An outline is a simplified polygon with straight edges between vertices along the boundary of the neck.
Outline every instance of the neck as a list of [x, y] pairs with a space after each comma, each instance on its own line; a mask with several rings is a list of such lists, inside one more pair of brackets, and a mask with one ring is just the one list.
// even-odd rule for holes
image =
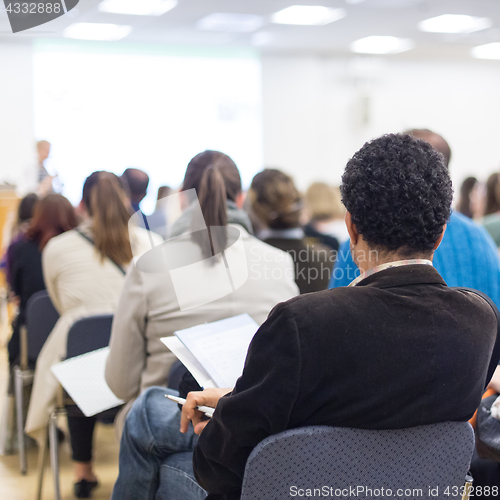
[[432, 261], [432, 255], [413, 254], [409, 255], [403, 255], [397, 252], [383, 253], [378, 250], [369, 248], [366, 250], [353, 250], [353, 258], [361, 273], [364, 273], [375, 267], [394, 262], [408, 260], [414, 260], [419, 259]]

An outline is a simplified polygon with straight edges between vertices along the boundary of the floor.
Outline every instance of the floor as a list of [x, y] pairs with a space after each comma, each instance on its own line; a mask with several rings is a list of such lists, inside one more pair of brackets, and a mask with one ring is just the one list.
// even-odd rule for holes
[[[0, 456], [0, 500], [36, 500], [36, 467], [38, 450], [35, 448], [28, 450], [28, 472], [27, 476], [22, 476], [19, 469], [19, 455]], [[93, 493], [93, 500], [109, 500], [113, 486], [118, 473], [118, 447], [112, 426], [104, 426], [99, 423], [94, 437], [95, 453], [95, 470], [101, 484]], [[74, 499], [73, 489], [72, 464], [67, 434], [66, 441], [58, 447], [61, 467], [60, 478], [62, 500]], [[0, 338], [0, 415], [1, 417], [6, 401], [5, 397], [8, 373], [8, 368], [5, 340]], [[51, 470], [47, 459], [47, 465], [45, 470], [42, 500], [50, 500], [54, 498]], [[61, 417], [61, 429], [66, 430], [65, 418]]]

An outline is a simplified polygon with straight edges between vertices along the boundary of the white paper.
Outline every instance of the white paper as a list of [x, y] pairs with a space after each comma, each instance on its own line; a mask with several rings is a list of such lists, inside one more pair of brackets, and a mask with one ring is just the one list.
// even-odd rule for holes
[[249, 345], [259, 326], [247, 313], [241, 315], [175, 332], [175, 334], [193, 355], [220, 388], [232, 388], [242, 373]]
[[109, 352], [109, 347], [105, 347], [61, 362], [51, 367], [52, 372], [75, 403], [86, 417], [93, 416], [101, 412], [120, 405], [124, 403], [112, 393], [105, 380], [105, 368], [106, 362]]
[[217, 387], [216, 383], [213, 381], [208, 373], [193, 355], [176, 336], [171, 336], [169, 337], [161, 338], [161, 340], [170, 350], [185, 366], [193, 376], [198, 383], [202, 388]]

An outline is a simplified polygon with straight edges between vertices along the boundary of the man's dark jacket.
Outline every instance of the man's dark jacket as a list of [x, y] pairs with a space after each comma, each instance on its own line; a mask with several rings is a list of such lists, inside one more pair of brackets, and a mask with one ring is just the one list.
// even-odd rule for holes
[[354, 287], [339, 288], [298, 297], [276, 306], [255, 336], [250, 346], [243, 374], [231, 394], [220, 400], [213, 418], [203, 431], [193, 456], [194, 473], [200, 485], [210, 492], [209, 499], [239, 499], [246, 459], [257, 444], [270, 435], [292, 428], [315, 425], [324, 425], [370, 429], [395, 429], [448, 421], [465, 421], [471, 418], [479, 404], [488, 373], [499, 360], [490, 360], [497, 334], [497, 319], [490, 305], [474, 293], [449, 288], [433, 266], [419, 264], [392, 268], [371, 275]]

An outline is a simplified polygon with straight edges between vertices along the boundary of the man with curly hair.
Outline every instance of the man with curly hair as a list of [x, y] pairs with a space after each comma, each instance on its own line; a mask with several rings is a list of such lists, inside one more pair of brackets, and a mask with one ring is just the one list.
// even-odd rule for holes
[[[493, 306], [473, 292], [449, 288], [432, 264], [433, 253], [441, 242], [450, 213], [452, 185], [443, 157], [426, 142], [407, 135], [386, 135], [363, 146], [347, 164], [341, 188], [343, 201], [348, 211], [346, 221], [351, 240], [351, 252], [362, 273], [349, 287], [307, 294], [277, 305], [255, 335], [248, 352], [243, 373], [233, 389], [208, 389], [202, 392], [189, 392], [179, 423], [187, 444], [180, 446], [181, 434], [173, 435], [168, 415], [176, 404], [165, 402], [165, 389], [150, 388], [136, 402], [127, 420], [121, 445], [121, 454], [127, 454], [128, 468], [120, 470], [120, 478], [134, 477], [134, 496], [120, 498], [155, 499], [156, 489], [151, 487], [161, 466], [160, 498], [170, 498], [164, 491], [182, 491], [184, 500], [204, 498], [190, 493], [194, 479], [209, 493], [208, 500], [238, 500], [240, 496], [245, 465], [251, 451], [263, 439], [291, 428], [318, 425], [372, 429], [394, 429], [450, 421], [467, 421], [473, 414], [498, 360], [491, 360], [497, 336], [497, 321]], [[216, 407], [213, 417], [208, 422], [195, 407], [201, 405]], [[183, 452], [182, 459], [176, 457], [177, 451], [188, 451], [194, 446], [193, 460]], [[200, 436], [196, 445], [191, 424]]]
[[[459, 212], [453, 211], [447, 225], [447, 229], [441, 244], [434, 254], [433, 264], [449, 286], [457, 286], [470, 287], [481, 291], [490, 297], [500, 309], [500, 262], [497, 249], [491, 237], [486, 230]], [[340, 248], [330, 284], [330, 288], [346, 286], [359, 275], [360, 271], [353, 261], [349, 248], [349, 242], [345, 242]], [[451, 156], [450, 146], [442, 136], [428, 129], [411, 129], [404, 133], [428, 142], [436, 151], [442, 154], [446, 166], [449, 167]]]

